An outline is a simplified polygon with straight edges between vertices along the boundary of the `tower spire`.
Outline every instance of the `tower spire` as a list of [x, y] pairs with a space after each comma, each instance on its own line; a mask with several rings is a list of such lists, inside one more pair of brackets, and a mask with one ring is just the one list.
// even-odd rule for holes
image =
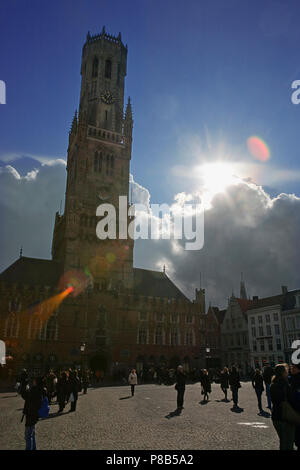
[[247, 293], [244, 280], [243, 277], [243, 273], [241, 273], [240, 291], [240, 298], [243, 299], [247, 299]]

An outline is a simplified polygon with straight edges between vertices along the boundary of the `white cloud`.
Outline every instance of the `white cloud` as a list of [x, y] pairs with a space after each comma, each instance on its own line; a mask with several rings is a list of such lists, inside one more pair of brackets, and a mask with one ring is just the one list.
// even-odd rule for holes
[[[250, 295], [266, 295], [278, 293], [281, 285], [287, 285], [291, 288], [300, 287], [299, 256], [300, 222], [300, 198], [294, 195], [282, 193], [274, 199], [260, 186], [248, 181], [239, 180], [211, 198], [210, 209], [205, 211], [205, 238], [204, 249], [197, 251], [184, 251], [184, 240], [137, 240], [135, 244], [135, 266], [162, 270], [165, 264], [167, 274], [186, 292], [193, 296], [194, 288], [198, 287], [200, 271], [202, 274], [202, 284], [207, 290], [207, 300], [222, 307], [233, 290], [238, 293], [240, 273], [243, 272]], [[56, 159], [21, 177], [12, 164], [0, 168], [0, 206], [2, 225], [0, 235], [1, 265], [3, 269], [16, 259], [22, 244], [24, 256], [50, 258], [50, 253], [55, 212], [60, 208], [60, 201], [64, 199], [66, 177], [65, 160]], [[133, 201], [144, 204], [147, 209], [147, 217], [151, 217], [150, 194], [149, 190], [138, 184], [131, 175], [131, 182]], [[197, 198], [199, 188], [193, 192], [192, 187], [190, 192], [179, 192], [174, 195], [173, 209], [179, 208]]]
[[40, 257], [45, 258], [50, 256], [52, 235], [55, 213], [60, 208], [60, 202], [64, 200], [66, 173], [66, 163], [61, 158], [49, 163], [44, 163], [39, 170], [33, 170], [22, 177], [11, 164], [0, 168], [0, 209], [2, 222], [0, 236], [1, 258], [0, 262], [1, 268], [5, 268], [17, 258], [22, 244], [24, 256]]

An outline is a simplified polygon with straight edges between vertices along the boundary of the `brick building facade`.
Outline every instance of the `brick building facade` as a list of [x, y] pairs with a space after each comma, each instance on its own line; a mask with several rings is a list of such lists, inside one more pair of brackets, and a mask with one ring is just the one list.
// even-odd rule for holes
[[[24, 367], [39, 372], [51, 367], [86, 366], [103, 370], [108, 374], [135, 366], [140, 369], [152, 365], [174, 366], [183, 362], [186, 369], [205, 366], [205, 352], [200, 347], [206, 334], [202, 324], [205, 317], [205, 289], [196, 290], [196, 301], [190, 301], [168, 277], [167, 273], [134, 268], [133, 263], [134, 241], [116, 236], [115, 240], [100, 240], [96, 235], [96, 226], [99, 221], [95, 211], [101, 202], [113, 204], [118, 215], [120, 195], [128, 197], [133, 121], [130, 98], [124, 114], [124, 87], [127, 68], [127, 47], [123, 44], [120, 33], [117, 37], [106, 34], [104, 27], [100, 35], [88, 35], [82, 51], [80, 104], [74, 118], [69, 136], [65, 208], [63, 214], [56, 214], [52, 248], [52, 261], [21, 256], [0, 275], [0, 330], [7, 347], [7, 368], [14, 373]], [[71, 285], [74, 290], [68, 296], [63, 294]], [[134, 219], [128, 216], [127, 224]], [[216, 335], [220, 328], [216, 324]]]

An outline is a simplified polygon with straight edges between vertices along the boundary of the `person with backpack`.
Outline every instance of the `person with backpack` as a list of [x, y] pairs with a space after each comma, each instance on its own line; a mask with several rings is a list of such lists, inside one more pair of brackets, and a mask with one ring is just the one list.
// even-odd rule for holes
[[257, 369], [256, 368], [255, 373], [252, 379], [252, 385], [255, 390], [257, 397], [258, 402], [259, 414], [261, 414], [263, 413], [262, 404], [262, 393], [264, 390], [264, 384], [262, 374], [260, 370], [261, 369]]
[[209, 395], [211, 392], [211, 382], [209, 374], [207, 370], [205, 368], [203, 371], [203, 374], [201, 378], [201, 384], [203, 397], [204, 401], [208, 402], [209, 400]]
[[36, 378], [32, 378], [32, 385], [29, 389], [24, 392], [24, 397], [25, 401], [24, 405], [22, 421], [25, 415], [25, 434], [26, 450], [36, 450], [35, 429], [35, 425], [39, 418], [39, 411], [41, 407], [42, 403], [42, 395], [40, 387], [37, 384]]
[[227, 394], [227, 392], [229, 388], [229, 372], [227, 367], [224, 367], [224, 368], [220, 375], [220, 386], [225, 396], [225, 401], [228, 401]]

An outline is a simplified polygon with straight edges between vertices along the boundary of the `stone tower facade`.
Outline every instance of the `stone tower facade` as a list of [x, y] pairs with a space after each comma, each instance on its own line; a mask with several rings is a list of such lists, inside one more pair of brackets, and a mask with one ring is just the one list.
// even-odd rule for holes
[[[133, 281], [133, 239], [119, 239], [118, 232], [119, 196], [126, 196], [128, 211], [129, 171], [131, 155], [133, 122], [130, 97], [124, 115], [124, 90], [127, 62], [127, 47], [122, 43], [121, 34], [114, 36], [107, 34], [103, 28], [101, 34], [93, 36], [88, 33], [82, 52], [81, 71], [81, 85], [79, 113], [75, 112], [69, 137], [65, 210], [63, 215], [56, 214], [52, 251], [53, 260], [61, 262], [64, 272], [71, 270], [88, 270], [97, 284], [118, 289], [131, 289]], [[100, 219], [96, 215], [96, 210], [99, 204], [110, 203], [115, 207], [117, 220], [116, 239], [99, 240], [96, 235], [96, 226]], [[127, 216], [127, 223], [131, 222]]]

